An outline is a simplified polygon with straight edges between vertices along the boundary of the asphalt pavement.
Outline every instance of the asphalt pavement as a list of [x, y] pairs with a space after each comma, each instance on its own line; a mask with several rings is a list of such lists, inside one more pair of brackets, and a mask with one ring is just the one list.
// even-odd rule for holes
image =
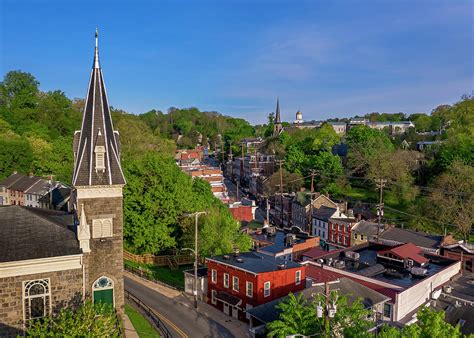
[[125, 276], [124, 278], [125, 284], [125, 289], [140, 299], [144, 303], [167, 319], [163, 321], [175, 338], [189, 337], [191, 338], [198, 337], [235, 337], [228, 329], [204, 314], [198, 312], [192, 307], [192, 303], [185, 297], [181, 296], [173, 298], [169, 298], [156, 291], [145, 286]]

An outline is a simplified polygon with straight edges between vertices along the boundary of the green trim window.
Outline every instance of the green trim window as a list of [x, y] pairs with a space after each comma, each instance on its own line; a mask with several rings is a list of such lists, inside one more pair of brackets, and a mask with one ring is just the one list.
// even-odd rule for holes
[[114, 290], [114, 284], [112, 280], [106, 276], [102, 276], [95, 281], [92, 288], [93, 300], [94, 303], [102, 303], [109, 304], [115, 307]]

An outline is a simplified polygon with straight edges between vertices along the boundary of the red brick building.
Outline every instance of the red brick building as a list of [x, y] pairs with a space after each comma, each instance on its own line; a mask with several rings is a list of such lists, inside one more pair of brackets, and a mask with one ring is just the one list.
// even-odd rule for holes
[[329, 222], [329, 230], [328, 243], [336, 247], [351, 247], [351, 230], [353, 226], [357, 223], [357, 220], [353, 218], [330, 218], [328, 224]]
[[248, 321], [246, 310], [253, 307], [266, 303], [287, 295], [291, 292], [302, 291], [305, 287], [305, 267], [297, 263], [274, 258], [267, 255], [255, 252], [250, 252], [237, 255], [227, 255], [207, 258], [208, 270], [208, 303], [216, 307], [228, 315], [243, 321]]
[[251, 205], [245, 205], [240, 202], [235, 202], [237, 203], [233, 203], [229, 204], [229, 210], [234, 218], [236, 220], [240, 222], [244, 221], [247, 222], [251, 222], [255, 217], [255, 211], [256, 207]]

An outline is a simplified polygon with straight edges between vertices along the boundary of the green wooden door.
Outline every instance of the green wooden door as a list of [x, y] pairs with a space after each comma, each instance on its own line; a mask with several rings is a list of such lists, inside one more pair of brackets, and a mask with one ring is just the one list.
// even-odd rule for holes
[[100, 290], [94, 291], [94, 303], [96, 303], [103, 302], [101, 303], [109, 304], [113, 306], [113, 289], [108, 289], [104, 290]]

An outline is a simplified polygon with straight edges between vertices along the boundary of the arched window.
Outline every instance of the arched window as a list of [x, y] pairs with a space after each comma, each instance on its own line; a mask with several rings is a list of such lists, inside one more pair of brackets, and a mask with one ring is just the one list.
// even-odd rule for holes
[[44, 317], [50, 314], [51, 306], [50, 280], [48, 279], [35, 280], [31, 281], [23, 281], [24, 303], [24, 319], [27, 320]]
[[102, 276], [96, 280], [93, 284], [92, 289], [93, 299], [93, 303], [102, 303], [109, 304], [115, 307], [114, 290], [114, 285], [113, 280], [105, 276]]

